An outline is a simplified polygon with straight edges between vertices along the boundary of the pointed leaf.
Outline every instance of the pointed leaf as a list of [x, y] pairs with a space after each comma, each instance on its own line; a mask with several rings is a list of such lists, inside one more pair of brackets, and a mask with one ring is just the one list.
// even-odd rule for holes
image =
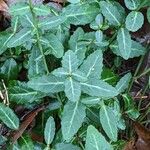
[[101, 72], [102, 72], [103, 62], [102, 51], [98, 50], [89, 55], [85, 61], [83, 63], [80, 68], [80, 70], [86, 74], [86, 77], [100, 78]]
[[85, 146], [85, 150], [113, 150], [113, 149], [110, 144], [106, 141], [105, 137], [99, 132], [98, 131], [94, 126], [90, 125], [87, 130], [86, 142]]
[[75, 102], [79, 100], [81, 93], [81, 88], [80, 83], [79, 83], [75, 81], [70, 77], [67, 79], [66, 80], [64, 84], [65, 84], [65, 93], [67, 97], [70, 101]]
[[144, 22], [144, 17], [142, 13], [137, 11], [134, 11], [130, 12], [126, 18], [126, 23], [125, 21], [126, 27], [129, 31], [135, 32], [141, 28]]
[[0, 76], [7, 80], [8, 82], [8, 80], [12, 80], [17, 79], [18, 73], [18, 67], [16, 61], [12, 58], [9, 59], [8, 58], [0, 69]]
[[83, 83], [81, 83], [82, 87], [82, 91], [85, 93], [90, 95], [91, 96], [96, 96], [106, 98], [110, 98], [115, 96], [119, 94], [118, 93], [116, 89], [107, 83], [101, 80], [93, 79], [89, 79], [87, 82]]
[[117, 39], [118, 43], [121, 56], [125, 59], [128, 59], [130, 57], [131, 49], [131, 43], [132, 45], [131, 37], [128, 30], [124, 28], [120, 28], [118, 32]]
[[33, 50], [32, 48], [31, 54], [29, 58], [29, 62], [28, 67], [29, 65], [28, 73], [28, 77], [31, 78], [35, 77], [39, 75], [44, 75], [46, 72], [43, 60], [43, 58], [39, 49], [37, 48], [39, 47], [33, 47]]
[[56, 150], [81, 150], [79, 147], [70, 143], [60, 143], [56, 145]]
[[81, 99], [81, 101], [83, 104], [90, 105], [95, 105], [100, 103], [101, 99], [102, 98], [96, 97], [89, 97]]
[[32, 37], [31, 32], [31, 30], [27, 28], [23, 28], [25, 29], [22, 29], [17, 33], [8, 41], [7, 46], [11, 48], [12, 47], [16, 47], [21, 45], [28, 41], [30, 41]]
[[62, 63], [62, 67], [70, 74], [75, 71], [77, 70], [79, 63], [78, 65], [78, 61], [77, 57], [73, 51], [69, 50], [70, 51], [67, 51], [63, 57]]
[[1, 103], [0, 104], [0, 121], [1, 119], [3, 123], [7, 125], [5, 126], [7, 126], [12, 129], [16, 129], [15, 130], [19, 128], [19, 121], [18, 117], [14, 114], [13, 110]]
[[35, 78], [34, 78], [30, 81], [28, 82], [28, 86], [33, 89], [39, 91], [47, 93], [52, 93], [59, 92], [64, 90], [63, 81], [63, 79], [50, 74], [51, 75], [45, 75], [41, 77]]
[[65, 68], [57, 68], [59, 69], [55, 69], [52, 73], [53, 74], [56, 76], [61, 77], [65, 77], [69, 75], [70, 74], [63, 69]]
[[100, 110], [100, 121], [104, 130], [108, 136], [112, 141], [116, 141], [117, 140], [118, 132], [117, 125], [117, 121], [116, 119], [113, 111], [110, 107], [106, 106], [103, 104]]
[[80, 3], [75, 5], [73, 4], [69, 5], [63, 9], [62, 16], [64, 16], [68, 19], [67, 20], [66, 22], [70, 24], [78, 25], [81, 24], [79, 25], [84, 25], [90, 23], [96, 16], [99, 12], [99, 8], [97, 4], [95, 3], [89, 3], [91, 4], [85, 3]]
[[50, 116], [47, 121], [46, 124], [44, 131], [44, 137], [47, 145], [50, 145], [54, 138], [55, 132], [55, 123], [54, 118]]
[[38, 91], [34, 91], [34, 90], [28, 87], [26, 83], [25, 83], [23, 84], [22, 84], [18, 86], [14, 86], [9, 88], [9, 97], [10, 101], [12, 101], [18, 104], [27, 104], [32, 103], [37, 101], [47, 95], [45, 94], [44, 94]]
[[116, 87], [117, 91], [120, 93], [124, 92], [125, 89], [129, 86], [129, 82], [130, 82], [132, 76], [131, 73], [127, 73], [127, 74], [123, 76], [117, 84]]
[[116, 7], [112, 4], [110, 2], [100, 1], [100, 5], [102, 10], [102, 13], [106, 18], [109, 22], [111, 24], [115, 26], [120, 26], [122, 21], [122, 18], [117, 8], [118, 7]]
[[62, 118], [61, 127], [62, 125], [62, 132], [64, 140], [69, 141], [71, 140], [73, 136], [77, 133], [78, 130], [81, 126], [83, 122], [86, 115], [85, 112], [85, 106], [78, 102], [75, 103], [69, 102], [65, 105]]
[[88, 81], [87, 80], [86, 74], [79, 70], [76, 70], [76, 71], [72, 73], [72, 77], [76, 80], [82, 82]]

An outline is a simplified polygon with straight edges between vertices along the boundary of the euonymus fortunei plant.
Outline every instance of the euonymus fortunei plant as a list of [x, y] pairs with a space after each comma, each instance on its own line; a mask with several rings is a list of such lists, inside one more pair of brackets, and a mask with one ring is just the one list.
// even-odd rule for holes
[[[11, 22], [11, 27], [5, 31], [0, 33], [0, 52], [3, 64], [1, 64], [0, 77], [4, 80], [8, 90], [8, 94], [10, 105], [21, 105], [27, 108], [33, 108], [46, 100], [50, 103], [47, 109], [51, 115], [47, 120], [44, 130], [44, 134], [45, 144], [41, 146], [31, 142], [30, 149], [34, 149], [35, 147], [48, 149], [65, 150], [78, 150], [82, 149], [89, 150], [108, 150], [117, 149], [118, 132], [126, 128], [125, 121], [122, 115], [123, 112], [130, 118], [135, 119], [140, 115], [135, 107], [131, 97], [127, 91], [132, 76], [130, 72], [126, 73], [122, 77], [117, 76], [112, 70], [108, 68], [104, 62], [104, 55], [110, 52], [114, 53], [116, 58], [128, 60], [128, 59], [146, 54], [146, 48], [132, 38], [132, 33], [138, 31], [142, 26], [144, 22], [144, 15], [139, 11], [144, 7], [149, 6], [149, 0], [124, 0], [125, 8], [119, 2], [112, 0], [69, 0], [65, 3], [63, 8], [58, 8], [55, 4], [47, 5], [33, 5], [31, 0], [27, 2], [21, 2], [10, 6]], [[19, 128], [19, 119], [9, 107], [1, 103], [0, 106], [0, 118], [4, 124], [8, 127], [15, 130]], [[23, 69], [27, 73], [23, 79], [18, 79], [18, 75]], [[15, 143], [14, 147], [20, 147], [19, 143]], [[147, 14], [148, 20], [150, 12], [148, 8]], [[124, 108], [122, 108], [120, 103], [124, 103]], [[56, 125], [56, 116], [59, 118]]]

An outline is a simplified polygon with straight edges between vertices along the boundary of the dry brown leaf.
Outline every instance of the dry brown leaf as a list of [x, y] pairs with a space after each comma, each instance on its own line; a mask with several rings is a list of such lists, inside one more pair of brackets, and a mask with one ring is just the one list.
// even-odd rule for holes
[[23, 133], [26, 129], [31, 123], [38, 113], [44, 109], [44, 107], [39, 107], [41, 108], [38, 108], [32, 111], [28, 114], [26, 115], [24, 120], [21, 124], [19, 129], [11, 134], [12, 138], [12, 142], [14, 143]]
[[4, 12], [8, 12], [8, 6], [4, 0], [0, 0], [0, 11]]

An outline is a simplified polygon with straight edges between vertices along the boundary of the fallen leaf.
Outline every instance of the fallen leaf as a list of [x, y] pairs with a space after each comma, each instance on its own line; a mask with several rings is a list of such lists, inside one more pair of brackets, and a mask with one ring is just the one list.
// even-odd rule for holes
[[8, 12], [8, 6], [4, 0], [0, 0], [0, 11], [4, 12]]
[[13, 143], [15, 143], [15, 142], [23, 133], [26, 129], [31, 123], [35, 117], [36, 117], [38, 113], [44, 109], [44, 107], [39, 107], [41, 108], [38, 108], [34, 110], [33, 110], [24, 117], [24, 121], [21, 123], [20, 128], [16, 131], [14, 131], [11, 135], [12, 139], [11, 137]]

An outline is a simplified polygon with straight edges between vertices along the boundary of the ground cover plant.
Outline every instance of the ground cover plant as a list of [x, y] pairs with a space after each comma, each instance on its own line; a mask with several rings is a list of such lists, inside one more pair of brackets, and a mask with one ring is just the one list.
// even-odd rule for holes
[[[5, 12], [4, 17], [10, 21], [7, 27], [0, 32], [0, 99], [1, 97], [0, 108], [1, 132], [0, 141], [1, 149], [16, 150], [43, 150], [121, 150], [148, 149], [150, 145], [149, 117], [150, 105], [149, 91], [150, 55], [149, 51], [150, 31], [145, 29], [150, 27], [150, 4], [149, 0], [92, 0], [73, 0], [35, 1], [25, 1], [10, 3], [3, 0], [3, 6], [0, 10]], [[9, 4], [8, 10], [2, 10], [5, 4]], [[141, 32], [145, 32], [143, 36], [141, 38]]]

